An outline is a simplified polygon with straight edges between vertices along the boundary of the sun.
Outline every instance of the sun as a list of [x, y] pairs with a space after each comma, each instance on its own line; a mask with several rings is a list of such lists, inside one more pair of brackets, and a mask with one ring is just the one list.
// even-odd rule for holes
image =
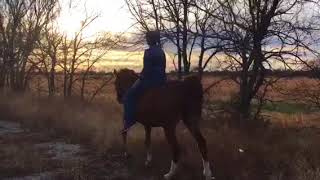
[[69, 37], [72, 37], [75, 33], [79, 31], [81, 23], [80, 19], [74, 15], [72, 16], [61, 16], [59, 20], [58, 21], [59, 28], [61, 32], [65, 34]]
[[129, 31], [133, 23], [131, 16], [126, 7], [124, 0], [93, 0], [87, 1], [83, 0], [79, 0], [75, 6], [70, 7], [69, 0], [60, 0], [62, 10], [58, 20], [59, 29], [68, 36], [71, 37], [77, 32], [78, 32], [81, 26], [81, 22], [88, 16], [99, 16], [83, 31], [84, 36], [90, 37], [100, 32], [106, 31], [111, 32], [124, 32]]

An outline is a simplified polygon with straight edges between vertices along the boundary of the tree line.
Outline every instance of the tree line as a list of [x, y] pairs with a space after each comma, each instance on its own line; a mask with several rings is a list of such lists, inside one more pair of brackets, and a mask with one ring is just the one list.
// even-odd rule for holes
[[[214, 61], [220, 64], [222, 69], [226, 71], [237, 71], [239, 76], [231, 77], [239, 86], [238, 103], [237, 109], [242, 119], [251, 119], [252, 101], [256, 97], [262, 104], [265, 91], [278, 79], [267, 77], [266, 74], [270, 71], [281, 68], [285, 70], [300, 70], [306, 67], [311, 67], [310, 63], [318, 58], [317, 46], [319, 31], [319, 0], [313, 0], [200, 0], [126, 0], [129, 9], [137, 23], [137, 28], [142, 32], [152, 29], [161, 31], [163, 38], [163, 43], [174, 45], [176, 54], [173, 59], [177, 64], [177, 70], [180, 77], [190, 72], [191, 64], [194, 63], [200, 76], [201, 77], [209, 62]], [[192, 60], [194, 56], [198, 57]]]

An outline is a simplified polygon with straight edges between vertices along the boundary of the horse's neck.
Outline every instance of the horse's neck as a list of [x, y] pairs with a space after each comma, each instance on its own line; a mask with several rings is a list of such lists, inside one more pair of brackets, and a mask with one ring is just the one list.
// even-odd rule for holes
[[138, 77], [133, 77], [133, 76], [129, 78], [128, 79], [128, 87], [126, 88], [129, 88], [125, 91], [128, 91], [134, 84], [138, 79]]

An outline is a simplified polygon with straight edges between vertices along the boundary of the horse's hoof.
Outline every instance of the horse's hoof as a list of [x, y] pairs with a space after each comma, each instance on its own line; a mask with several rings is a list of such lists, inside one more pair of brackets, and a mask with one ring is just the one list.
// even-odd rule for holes
[[145, 162], [145, 167], [150, 167], [151, 165], [151, 161], [147, 160]]
[[178, 167], [176, 162], [172, 161], [171, 160], [171, 164], [170, 171], [166, 174], [164, 175], [164, 179], [169, 180], [171, 180], [174, 175], [176, 175]]
[[212, 180], [216, 179], [212, 176], [212, 172], [210, 171], [206, 172], [203, 172], [203, 174], [205, 178], [205, 180]]
[[210, 165], [208, 161], [204, 161], [203, 164], [204, 169], [203, 170], [203, 174], [205, 178], [205, 180], [212, 180], [216, 178], [212, 177], [212, 172], [210, 168]]
[[126, 159], [130, 159], [131, 158], [131, 154], [130, 154], [126, 152], [124, 154], [124, 158]]
[[164, 179], [167, 180], [171, 180], [173, 176], [172, 174], [168, 173], [164, 175]]
[[204, 178], [206, 179], [204, 180], [215, 180], [215, 177], [209, 176]]
[[215, 180], [215, 177], [211, 176], [207, 176], [209, 177], [205, 177], [205, 180]]

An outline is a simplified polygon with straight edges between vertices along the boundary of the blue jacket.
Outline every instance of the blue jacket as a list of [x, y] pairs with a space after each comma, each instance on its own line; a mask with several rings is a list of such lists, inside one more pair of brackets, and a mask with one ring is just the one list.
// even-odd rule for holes
[[166, 81], [166, 75], [165, 71], [166, 65], [166, 61], [165, 54], [162, 49], [158, 46], [151, 46], [149, 49], [145, 50], [144, 55], [143, 63], [144, 65], [143, 69], [141, 73], [140, 80], [137, 80], [133, 85], [128, 91], [124, 97], [124, 131], [129, 129], [136, 121], [134, 116], [136, 109], [137, 101], [140, 96], [148, 89], [153, 87], [162, 86]]
[[143, 63], [143, 69], [141, 73], [141, 81], [143, 81], [149, 84], [158, 85], [160, 85], [166, 82], [166, 71], [165, 73], [166, 65], [166, 59], [165, 54], [161, 47], [159, 46], [150, 46], [150, 48], [146, 50], [145, 50], [144, 54]]

